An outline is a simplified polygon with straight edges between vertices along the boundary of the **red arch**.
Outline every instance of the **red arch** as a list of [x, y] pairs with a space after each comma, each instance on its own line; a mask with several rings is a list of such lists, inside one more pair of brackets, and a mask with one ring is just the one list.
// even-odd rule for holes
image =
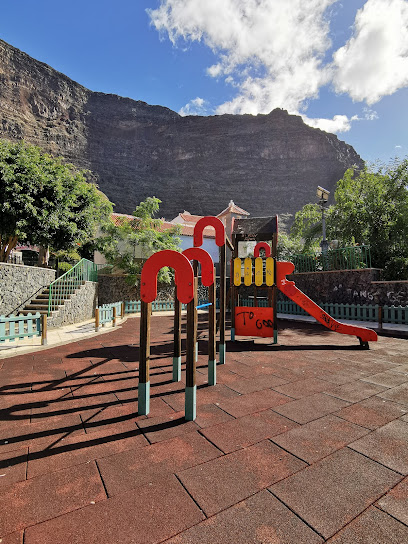
[[265, 258], [267, 258], [271, 256], [271, 249], [270, 245], [266, 242], [261, 242], [257, 243], [254, 249], [254, 257], [257, 258], [259, 257], [260, 248], [265, 250]]
[[216, 235], [215, 239], [216, 245], [220, 247], [225, 245], [225, 229], [224, 225], [221, 220], [216, 217], [212, 216], [207, 216], [200, 219], [196, 224], [194, 230], [194, 247], [198, 247], [202, 246], [203, 242], [203, 231], [206, 226], [210, 226], [214, 227]]
[[197, 247], [185, 249], [182, 254], [186, 256], [189, 261], [194, 260], [198, 261], [201, 265], [201, 272], [202, 284], [205, 286], [211, 286], [214, 282], [214, 264], [212, 259], [209, 253], [201, 248]]
[[194, 298], [194, 276], [193, 269], [188, 259], [183, 254], [173, 250], [163, 250], [152, 255], [146, 262], [143, 267], [141, 277], [141, 286], [140, 291], [142, 300], [148, 303], [154, 301], [157, 295], [157, 274], [162, 267], [169, 266], [175, 270], [175, 281], [177, 285], [177, 297], [180, 302], [184, 303], [188, 303]]

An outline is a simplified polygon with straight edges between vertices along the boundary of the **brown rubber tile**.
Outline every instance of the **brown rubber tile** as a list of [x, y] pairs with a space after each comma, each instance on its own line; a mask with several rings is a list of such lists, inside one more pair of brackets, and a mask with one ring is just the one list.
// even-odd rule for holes
[[25, 481], [16, 483], [3, 490], [0, 496], [0, 510], [2, 514], [0, 518], [0, 536], [17, 531], [76, 509], [81, 508], [93, 502], [106, 500], [106, 495], [95, 463], [90, 463]]
[[342, 409], [334, 414], [335, 415], [353, 423], [367, 428], [373, 430], [386, 424], [393, 420], [398, 418], [408, 410], [408, 407], [404, 408], [402, 405], [385, 400], [378, 397], [374, 396], [355, 404], [353, 404]]
[[325, 538], [331, 537], [397, 483], [402, 478], [398, 474], [347, 448], [344, 448], [286, 479], [273, 485], [270, 489], [275, 495]]
[[387, 389], [386, 387], [365, 382], [358, 380], [357, 381], [345, 384], [336, 388], [330, 389], [332, 390], [327, 389], [327, 394], [340, 399], [353, 403], [358, 402], [365, 399], [382, 392]]
[[308, 423], [302, 426], [291, 430], [281, 435], [273, 437], [271, 441], [310, 464], [330, 454], [369, 432], [367, 429], [358, 426], [341, 419], [333, 415], [329, 415]]
[[111, 429], [104, 429], [76, 437], [69, 437], [57, 440], [53, 438], [36, 446], [30, 447], [27, 474], [28, 479], [39, 475], [57, 471], [117, 453], [128, 450], [133, 451], [148, 445], [148, 442], [136, 425], [129, 422], [126, 430], [123, 425], [115, 434]]
[[403, 523], [408, 526], [408, 478], [405, 478], [377, 502], [376, 505]]
[[288, 476], [301, 469], [306, 465], [268, 440], [255, 444], [255, 445], [183, 471], [178, 473], [179, 478], [188, 491], [203, 510], [208, 517], [224, 509], [231, 506], [279, 480]]
[[154, 417], [138, 420], [137, 424], [150, 443], [160, 442], [158, 441], [168, 440], [175, 437], [198, 430], [199, 426], [194, 421], [186, 421], [184, 411], [182, 412], [173, 412], [172, 414], [168, 415]]
[[289, 396], [293, 398], [298, 399], [318, 393], [324, 391], [328, 391], [335, 388], [335, 385], [326, 381], [315, 378], [307, 378], [309, 379], [300, 380], [283, 385], [278, 387], [274, 387], [274, 390]]
[[283, 433], [298, 426], [296, 423], [270, 410], [266, 410], [251, 415], [229, 421], [225, 423], [203, 430], [202, 434], [224, 452], [229, 453], [248, 446], [278, 434]]
[[355, 442], [351, 443], [350, 447], [372, 459], [404, 475], [408, 474], [408, 423], [400, 420], [395, 420], [363, 437]]
[[381, 511], [371, 506], [366, 512], [359, 516], [332, 538], [328, 540], [328, 544], [401, 544], [408, 541], [408, 527]]
[[98, 465], [109, 496], [113, 496], [133, 488], [156, 482], [166, 475], [207, 462], [222, 455], [220, 451], [211, 444], [197, 432], [187, 434], [165, 441], [156, 443], [150, 446], [140, 449], [136, 452], [131, 450], [98, 460]]
[[138, 489], [137, 493], [131, 492], [122, 494], [99, 503], [82, 508], [51, 520], [28, 528], [25, 532], [25, 544], [56, 544], [56, 534], [58, 544], [99, 544], [103, 543], [116, 544], [153, 544], [169, 538], [187, 529], [203, 520], [204, 516], [174, 476], [162, 480], [160, 483], [146, 486]]
[[27, 460], [28, 448], [24, 447], [10, 452], [0, 454], [0, 492], [5, 488], [16, 482], [23, 481], [26, 479]]
[[399, 403], [408, 408], [408, 384], [406, 383], [388, 390], [378, 394], [379, 397]]
[[303, 424], [319, 418], [330, 413], [335, 412], [349, 405], [348, 402], [329, 396], [323, 393], [317, 393], [317, 394], [293, 401], [273, 408], [274, 411], [298, 423]]
[[290, 398], [270, 389], [265, 390], [238, 396], [232, 399], [216, 401], [216, 404], [222, 409], [234, 417], [240, 417], [251, 414], [289, 402], [290, 402]]
[[164, 544], [290, 544], [317, 544], [323, 542], [321, 538], [278, 500], [267, 491], [263, 490], [253, 496], [199, 524], [169, 540]]
[[234, 418], [222, 410], [214, 404], [207, 404], [205, 405], [200, 405], [195, 422], [202, 429], [230, 421], [232, 421]]
[[362, 382], [363, 381], [392, 388], [402, 384], [408, 382], [408, 375], [397, 372], [393, 370], [389, 370], [384, 372], [362, 378]]

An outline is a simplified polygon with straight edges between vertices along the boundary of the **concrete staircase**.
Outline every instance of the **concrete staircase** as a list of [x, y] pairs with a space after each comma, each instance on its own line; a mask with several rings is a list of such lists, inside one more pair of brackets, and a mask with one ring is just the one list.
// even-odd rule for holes
[[[50, 290], [49, 287], [45, 287], [43, 290], [36, 294], [34, 298], [27, 304], [17, 313], [20, 314], [26, 315], [29, 313], [38, 313], [48, 315], [49, 299], [49, 294]], [[50, 313], [50, 318], [57, 313], [64, 304], [86, 283], [83, 280], [78, 286], [78, 282], [72, 285], [72, 288], [67, 290], [72, 292], [64, 294], [59, 295], [57, 302], [58, 306]], [[54, 305], [55, 303], [55, 294], [54, 296]]]

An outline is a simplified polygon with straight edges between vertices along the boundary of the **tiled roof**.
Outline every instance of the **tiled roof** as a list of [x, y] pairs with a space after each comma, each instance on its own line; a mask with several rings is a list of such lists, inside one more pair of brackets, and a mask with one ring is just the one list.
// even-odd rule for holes
[[218, 214], [217, 217], [219, 217], [227, 214], [228, 213], [232, 213], [249, 216], [251, 214], [238, 206], [231, 200], [227, 208]]
[[180, 216], [183, 220], [184, 221], [188, 223], [196, 223], [204, 216], [197, 215], [193, 215], [187, 212], [186, 212], [178, 214], [180, 215]]

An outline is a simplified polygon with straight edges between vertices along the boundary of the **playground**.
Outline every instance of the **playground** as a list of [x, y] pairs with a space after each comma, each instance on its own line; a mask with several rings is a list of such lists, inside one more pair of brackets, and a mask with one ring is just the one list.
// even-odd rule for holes
[[383, 338], [364, 351], [354, 339], [315, 325], [282, 323], [279, 332], [279, 345], [271, 345], [268, 338], [227, 342], [227, 364], [217, 366], [217, 386], [208, 386], [208, 322], [204, 312], [198, 322], [197, 413], [196, 421], [184, 421], [185, 364], [183, 360], [180, 382], [173, 382], [173, 317], [152, 316], [150, 380], [151, 384], [150, 415], [138, 415], [139, 318], [130, 318], [111, 332], [57, 347], [0, 361], [1, 398], [0, 483], [2, 487], [0, 533], [3, 543], [23, 543], [27, 544], [82, 543], [206, 543], [333, 542], [403, 542], [407, 540], [407, 490], [408, 402], [407, 340]]
[[[294, 264], [276, 260], [277, 217], [235, 221], [230, 240], [218, 218], [204, 218], [197, 222], [193, 247], [181, 253], [168, 250], [155, 253], [145, 263], [141, 277], [140, 317], [129, 317], [109, 331], [63, 345], [0, 360], [0, 476], [1, 496], [0, 539], [3, 544], [108, 543], [231, 544], [408, 542], [408, 364], [406, 340], [378, 337], [372, 329], [338, 322], [288, 280]], [[157, 275], [164, 265], [175, 270], [174, 308], [169, 316], [151, 313], [157, 294]], [[321, 325], [278, 321], [276, 307], [278, 290], [316, 319]], [[203, 227], [213, 225], [220, 254], [220, 283], [217, 296], [214, 265], [209, 254], [201, 248]], [[198, 304], [198, 277], [208, 290], [208, 302]], [[254, 243], [253, 256], [240, 255], [240, 241]], [[244, 306], [241, 289], [253, 289], [253, 306]], [[226, 289], [227, 245], [231, 252], [230, 267], [233, 283]], [[110, 309], [102, 308], [94, 326], [111, 319]], [[267, 306], [258, 306], [259, 291], [266, 292]], [[120, 307], [111, 310], [115, 323]]]

